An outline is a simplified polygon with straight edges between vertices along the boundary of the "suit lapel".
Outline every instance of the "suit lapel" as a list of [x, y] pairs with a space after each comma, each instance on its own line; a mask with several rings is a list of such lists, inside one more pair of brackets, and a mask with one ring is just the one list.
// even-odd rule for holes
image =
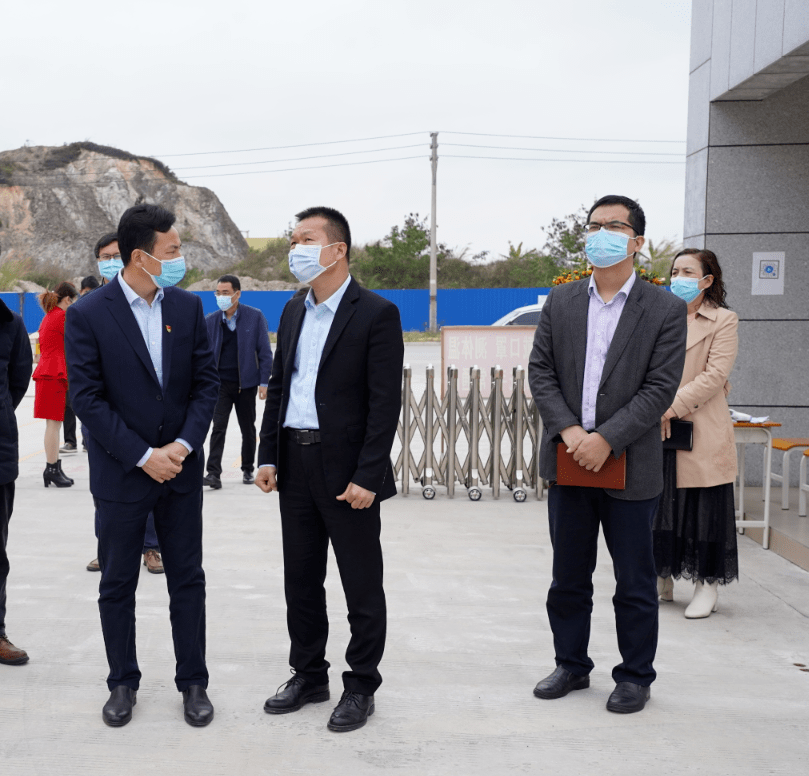
[[602, 373], [600, 386], [603, 385], [616, 365], [623, 352], [630, 340], [644, 311], [642, 300], [643, 290], [642, 286], [644, 282], [637, 276], [635, 282], [626, 301], [608, 351]]
[[352, 278], [341, 300], [336, 312], [325, 343], [318, 368], [319, 372], [337, 340], [355, 311], [355, 303], [359, 296], [358, 285], [356, 281]]
[[287, 380], [291, 380], [291, 376], [294, 370], [295, 364], [295, 357], [304, 319], [305, 309], [305, 301], [303, 300], [291, 311], [290, 326], [290, 345], [286, 352], [285, 357], [284, 371]]
[[109, 307], [111, 314], [121, 329], [126, 339], [155, 381], [159, 385], [156, 373], [139, 326], [116, 276], [106, 287], [105, 295], [110, 302]]
[[573, 334], [573, 351], [577, 382], [580, 399], [583, 393], [583, 384], [586, 356], [587, 334], [587, 327], [589, 308], [589, 295], [586, 284], [582, 283], [577, 294], [572, 298], [570, 308], [571, 326]]
[[711, 333], [716, 317], [716, 312], [704, 303], [700, 308], [697, 315], [694, 320], [688, 328], [687, 337], [686, 350], [690, 349], [701, 341]]
[[170, 292], [166, 290], [161, 304], [162, 322], [162, 360], [163, 386], [168, 386], [170, 377], [172, 349], [174, 340], [177, 335], [174, 331], [177, 322], [176, 315], [176, 309], [171, 299]]

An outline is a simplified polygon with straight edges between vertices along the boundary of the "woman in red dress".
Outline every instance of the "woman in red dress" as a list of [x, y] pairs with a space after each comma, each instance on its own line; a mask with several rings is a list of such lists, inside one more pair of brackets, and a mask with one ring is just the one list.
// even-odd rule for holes
[[57, 487], [70, 487], [74, 481], [66, 476], [62, 471], [58, 453], [60, 428], [64, 417], [66, 392], [68, 384], [65, 359], [64, 340], [65, 310], [78, 296], [74, 285], [62, 281], [54, 291], [47, 291], [39, 296], [40, 303], [46, 313], [39, 329], [40, 360], [34, 373], [35, 389], [34, 417], [47, 420], [44, 441], [47, 465], [43, 474], [45, 487], [52, 483]]

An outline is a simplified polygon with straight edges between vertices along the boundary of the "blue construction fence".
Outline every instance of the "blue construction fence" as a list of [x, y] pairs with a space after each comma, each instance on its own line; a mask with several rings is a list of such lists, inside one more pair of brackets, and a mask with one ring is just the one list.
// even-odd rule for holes
[[[548, 294], [550, 288], [537, 287], [529, 288], [467, 289], [439, 289], [437, 295], [437, 325], [488, 325], [516, 308], [536, 303], [539, 296]], [[409, 331], [427, 329], [429, 320], [429, 290], [381, 290], [375, 292], [396, 304], [400, 311], [403, 329]], [[240, 301], [263, 311], [271, 331], [276, 331], [284, 305], [293, 295], [295, 291], [250, 291], [244, 290]], [[0, 293], [0, 297], [11, 310], [22, 314], [26, 329], [30, 332], [37, 331], [45, 314], [37, 301], [37, 294]], [[200, 297], [206, 314], [217, 310], [214, 291], [195, 292]]]

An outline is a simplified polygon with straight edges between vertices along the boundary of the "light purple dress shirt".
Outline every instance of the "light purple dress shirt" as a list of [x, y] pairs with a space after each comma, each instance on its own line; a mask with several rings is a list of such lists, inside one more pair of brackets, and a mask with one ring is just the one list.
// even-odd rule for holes
[[636, 278], [634, 271], [609, 303], [605, 303], [599, 293], [595, 281], [595, 276], [591, 275], [588, 289], [589, 299], [587, 326], [587, 340], [582, 400], [582, 425], [585, 430], [592, 431], [596, 426], [596, 405], [599, 387], [607, 354], [628, 296]]

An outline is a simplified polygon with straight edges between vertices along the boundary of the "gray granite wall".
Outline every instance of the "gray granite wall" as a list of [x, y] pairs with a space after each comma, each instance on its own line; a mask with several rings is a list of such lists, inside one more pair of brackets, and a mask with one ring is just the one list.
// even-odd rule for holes
[[[717, 254], [724, 271], [730, 305], [740, 316], [740, 352], [731, 380], [734, 386], [729, 398], [731, 406], [755, 415], [767, 415], [783, 424], [776, 436], [809, 436], [809, 76], [809, 0], [697, 0], [693, 3], [684, 236], [686, 246], [708, 248]], [[757, 295], [753, 293], [753, 253], [784, 252], [784, 295]], [[760, 479], [760, 453], [748, 451], [749, 483]]]

